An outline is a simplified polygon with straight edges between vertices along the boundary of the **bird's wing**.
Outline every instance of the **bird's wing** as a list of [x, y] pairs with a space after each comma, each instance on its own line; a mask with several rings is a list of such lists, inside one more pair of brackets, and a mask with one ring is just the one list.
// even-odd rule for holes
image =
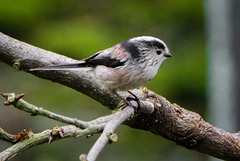
[[114, 68], [120, 66], [124, 65], [124, 63], [128, 60], [123, 56], [123, 52], [121, 48], [117, 45], [114, 46], [114, 47], [106, 49], [102, 51], [98, 52], [90, 57], [85, 59], [84, 60], [86, 64], [97, 65], [103, 65], [105, 66]]

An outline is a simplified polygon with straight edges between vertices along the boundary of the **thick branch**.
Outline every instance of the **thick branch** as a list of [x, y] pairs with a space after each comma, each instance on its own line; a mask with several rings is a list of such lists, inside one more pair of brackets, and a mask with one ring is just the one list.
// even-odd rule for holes
[[[240, 160], [240, 149], [239, 145], [240, 137], [240, 133], [229, 133], [213, 126], [202, 119], [202, 117], [195, 113], [187, 110], [175, 104], [172, 104], [164, 98], [144, 88], [133, 90], [133, 91], [142, 101], [149, 102], [149, 106], [145, 104], [145, 109], [152, 108], [150, 106], [154, 105], [154, 111], [149, 114], [142, 112], [138, 112], [129, 120], [124, 123], [129, 126], [136, 128], [150, 131], [157, 135], [160, 135], [170, 140], [174, 141], [178, 144], [190, 149], [205, 153], [222, 159], [231, 160]], [[62, 64], [77, 61], [42, 49], [41, 49], [19, 41], [0, 33], [0, 60], [19, 69], [31, 68], [39, 66], [54, 64]], [[116, 107], [119, 103], [119, 100], [104, 89], [95, 78], [92, 72], [76, 71], [44, 71], [32, 73], [39, 77], [57, 82], [70, 87], [84, 93], [112, 109]]]

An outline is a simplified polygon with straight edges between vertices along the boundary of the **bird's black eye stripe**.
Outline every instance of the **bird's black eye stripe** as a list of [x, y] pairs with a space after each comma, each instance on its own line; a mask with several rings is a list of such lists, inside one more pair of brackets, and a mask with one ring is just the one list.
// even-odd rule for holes
[[156, 53], [159, 55], [162, 54], [162, 51], [158, 49], [157, 51], [156, 49]]

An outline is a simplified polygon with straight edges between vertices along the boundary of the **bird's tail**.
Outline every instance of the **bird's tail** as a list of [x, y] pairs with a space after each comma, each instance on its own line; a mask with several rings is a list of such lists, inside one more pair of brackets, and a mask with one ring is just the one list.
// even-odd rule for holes
[[30, 72], [32, 71], [36, 71], [51, 70], [64, 70], [75, 69], [83, 67], [93, 67], [93, 65], [83, 62], [78, 62], [80, 63], [66, 64], [54, 65], [50, 66], [40, 67], [29, 69], [25, 70]]

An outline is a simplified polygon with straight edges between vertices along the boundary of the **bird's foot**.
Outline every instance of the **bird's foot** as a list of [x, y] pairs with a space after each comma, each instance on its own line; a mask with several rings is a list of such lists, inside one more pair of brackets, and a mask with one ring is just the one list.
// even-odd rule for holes
[[[140, 106], [140, 99], [134, 94], [130, 91], [127, 92], [131, 94], [131, 96], [129, 96], [125, 99], [126, 105], [125, 105], [120, 109], [123, 109], [128, 106], [130, 106], [134, 108], [136, 112], [137, 110]], [[131, 103], [131, 101], [134, 101], [138, 104]]]

